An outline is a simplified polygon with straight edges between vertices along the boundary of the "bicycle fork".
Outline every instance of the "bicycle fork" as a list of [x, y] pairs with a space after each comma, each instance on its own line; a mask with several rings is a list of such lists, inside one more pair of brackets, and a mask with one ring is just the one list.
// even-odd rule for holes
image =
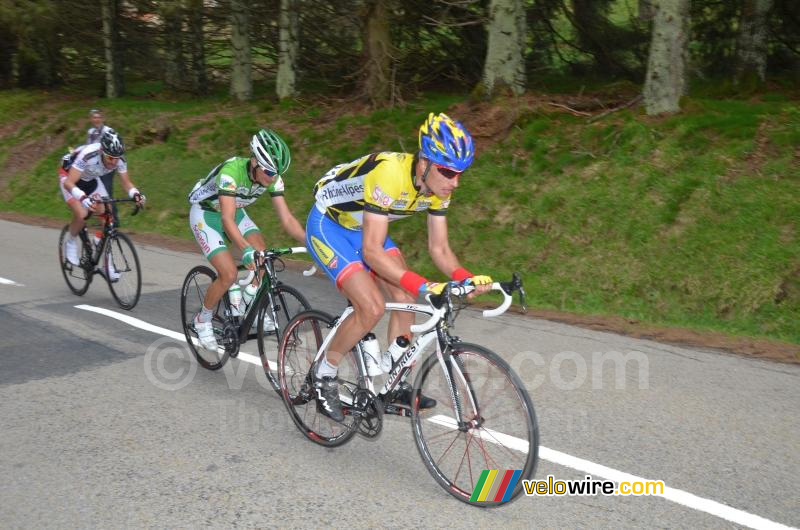
[[[444, 374], [445, 379], [450, 390], [450, 397], [452, 401], [452, 406], [458, 430], [462, 432], [467, 432], [471, 428], [481, 427], [482, 419], [475, 394], [471, 383], [465, 374], [460, 360], [452, 355], [448, 344], [443, 349], [438, 343], [436, 355]], [[463, 398], [459, 390], [458, 381], [460, 381], [465, 389], [469, 400], [469, 405], [474, 413], [474, 420], [466, 421], [462, 403], [463, 403]]]

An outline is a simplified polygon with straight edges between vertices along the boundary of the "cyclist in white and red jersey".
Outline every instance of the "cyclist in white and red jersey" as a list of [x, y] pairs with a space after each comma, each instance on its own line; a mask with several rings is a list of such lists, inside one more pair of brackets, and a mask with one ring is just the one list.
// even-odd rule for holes
[[[474, 275], [463, 267], [450, 247], [448, 240], [447, 211], [452, 193], [458, 186], [461, 173], [471, 165], [474, 155], [472, 138], [462, 125], [443, 114], [431, 114], [419, 130], [420, 151], [416, 154], [383, 152], [369, 155], [331, 169], [315, 185], [315, 204], [309, 215], [306, 229], [308, 249], [316, 261], [353, 305], [354, 313], [341, 326], [332, 341], [323, 360], [314, 367], [314, 383], [319, 411], [338, 422], [344, 419], [338, 391], [338, 364], [344, 352], [349, 352], [364, 335], [372, 330], [384, 314], [385, 294], [394, 302], [412, 303], [419, 294], [440, 293], [446, 284], [431, 282], [409, 269], [400, 251], [388, 235], [389, 222], [427, 210], [428, 248], [434, 263], [440, 271], [456, 281], [470, 280], [477, 288], [475, 294], [487, 292], [492, 281], [488, 276]], [[389, 342], [401, 335], [409, 335], [414, 316], [410, 313], [396, 311], [391, 314], [389, 324]], [[409, 405], [411, 392], [406, 383], [397, 396], [398, 403]], [[435, 407], [435, 401], [422, 395], [420, 408]], [[386, 368], [388, 360], [385, 353], [380, 363]]]
[[[65, 201], [73, 213], [69, 228], [69, 235], [65, 243], [65, 252], [67, 260], [74, 265], [79, 265], [78, 247], [76, 236], [84, 226], [89, 210], [98, 213], [104, 211], [105, 205], [95, 203], [94, 199], [109, 197], [100, 177], [111, 171], [117, 171], [124, 187], [130, 197], [135, 199], [138, 204], [143, 206], [146, 199], [133, 184], [128, 175], [127, 164], [124, 157], [125, 149], [122, 140], [116, 132], [111, 130], [104, 133], [99, 143], [85, 145], [64, 156], [59, 171], [59, 186]], [[116, 271], [112, 270], [107, 272], [113, 281]]]

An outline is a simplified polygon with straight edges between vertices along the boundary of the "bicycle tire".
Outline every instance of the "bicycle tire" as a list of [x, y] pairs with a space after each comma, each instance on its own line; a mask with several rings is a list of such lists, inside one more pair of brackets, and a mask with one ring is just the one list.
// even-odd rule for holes
[[[270, 313], [270, 317], [275, 325], [275, 330], [267, 332], [264, 328], [264, 319], [270, 304], [270, 298], [267, 293], [261, 296], [261, 300], [259, 304], [256, 322], [257, 330], [257, 342], [262, 365], [268, 380], [276, 392], [280, 395], [280, 386], [276, 377], [278, 352], [283, 332], [288, 324], [297, 314], [311, 309], [310, 305], [304, 296], [296, 289], [288, 285], [280, 283], [272, 289], [272, 299], [275, 305]], [[270, 366], [271, 362], [275, 367]]]
[[[282, 337], [278, 360], [278, 376], [281, 397], [294, 423], [307, 439], [326, 447], [337, 447], [347, 442], [357, 433], [357, 422], [352, 415], [345, 414], [345, 423], [338, 423], [321, 414], [318, 410], [309, 376], [313, 360], [334, 320], [332, 316], [321, 311], [309, 310], [298, 314], [289, 322]], [[355, 354], [352, 350], [339, 362], [340, 397], [347, 387], [341, 383], [343, 377], [353, 385], [358, 378], [358, 372]]]
[[[191, 269], [184, 280], [181, 291], [181, 315], [182, 325], [187, 344], [200, 365], [209, 370], [219, 370], [227, 361], [230, 355], [228, 349], [223, 347], [221, 352], [217, 351], [213, 352], [202, 347], [195, 343], [196, 335], [193, 325], [194, 317], [202, 306], [208, 286], [216, 279], [217, 275], [213, 270], [206, 266], [201, 265]], [[219, 316], [221, 301], [215, 308], [213, 318], [215, 334], [218, 344], [223, 342], [224, 336], [224, 320]]]
[[[538, 461], [539, 434], [533, 403], [520, 379], [503, 359], [493, 352], [481, 346], [460, 342], [452, 345], [450, 349], [452, 358], [464, 375], [463, 379], [455, 373], [453, 377], [463, 402], [464, 419], [473, 424], [464, 432], [457, 429], [450, 386], [444, 376], [445, 371], [435, 353], [425, 360], [415, 381], [412, 397], [412, 429], [418, 450], [429, 472], [446, 491], [463, 502], [480, 507], [496, 507], [515, 500], [523, 490], [522, 481], [534, 475]], [[519, 470], [520, 474], [513, 489], [498, 500], [471, 500], [481, 472], [495, 469], [502, 473], [508, 470]], [[437, 399], [437, 405], [432, 409], [420, 410], [418, 398], [421, 394]], [[480, 415], [475, 415], [473, 407], [468, 404], [467, 386], [469, 386], [478, 404]], [[506, 406], [515, 414], [501, 417], [499, 411]], [[498, 387], [511, 390], [509, 396], [501, 397]]]
[[[137, 305], [140, 296], [142, 284], [140, 262], [134, 244], [126, 234], [117, 232], [114, 236], [107, 239], [103, 253], [103, 259], [101, 266], [113, 297], [122, 309], [131, 310]], [[114, 282], [109, 276], [109, 269], [104, 264], [111, 263], [119, 276]]]
[[[59, 239], [59, 262], [63, 277], [69, 288], [75, 295], [82, 296], [87, 292], [93, 278], [93, 274], [90, 268], [80, 265], [73, 265], [67, 261], [64, 248], [70, 225], [66, 225], [62, 230]], [[79, 252], [82, 265], [86, 259], [86, 252], [83, 241], [80, 237], [76, 237], [80, 245]]]

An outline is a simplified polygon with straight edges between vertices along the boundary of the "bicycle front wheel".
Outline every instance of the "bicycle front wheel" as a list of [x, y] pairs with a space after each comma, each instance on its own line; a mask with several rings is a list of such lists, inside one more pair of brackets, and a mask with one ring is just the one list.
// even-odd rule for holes
[[256, 322], [259, 353], [266, 376], [275, 390], [280, 394], [280, 388], [276, 374], [278, 354], [281, 338], [286, 327], [294, 316], [311, 308], [304, 296], [297, 290], [289, 285], [279, 284], [270, 292], [262, 296], [262, 301], [259, 307]]
[[[446, 370], [436, 354], [427, 358], [419, 372], [414, 386], [412, 404], [412, 427], [417, 447], [427, 468], [441, 486], [461, 501], [481, 507], [498, 506], [515, 498], [522, 492], [522, 480], [533, 477], [538, 459], [539, 434], [533, 404], [522, 382], [503, 359], [489, 350], [473, 344], [455, 343], [450, 350], [450, 369]], [[436, 407], [419, 410], [419, 393], [437, 400]], [[456, 407], [461, 410], [462, 424], [457, 423]]]
[[[69, 236], [69, 224], [62, 229], [59, 240], [59, 260], [61, 271], [68, 286], [73, 293], [80, 296], [86, 293], [91, 283], [93, 275], [90, 267], [85, 267], [82, 265], [74, 265], [67, 260], [65, 247], [67, 239]], [[78, 248], [78, 255], [82, 264], [91, 260], [91, 249], [86, 249], [83, 240], [79, 237], [75, 238]]]
[[202, 309], [206, 294], [211, 284], [216, 278], [216, 273], [207, 266], [195, 266], [187, 275], [183, 283], [181, 294], [181, 316], [183, 329], [187, 344], [201, 366], [210, 370], [216, 370], [222, 367], [229, 357], [229, 348], [225, 347], [228, 338], [225, 333], [225, 321], [220, 315], [223, 302], [219, 302], [215, 308], [212, 320], [215, 337], [219, 347], [215, 350], [206, 349], [199, 342], [195, 328], [195, 317]]
[[[339, 423], [322, 414], [318, 408], [310, 371], [317, 353], [333, 326], [333, 317], [321, 311], [310, 310], [301, 313], [294, 317], [286, 328], [282, 338], [278, 358], [278, 377], [281, 396], [294, 423], [307, 438], [314, 442], [327, 447], [339, 446], [349, 441], [357, 431], [355, 418], [346, 411], [344, 422]], [[353, 390], [357, 387], [358, 373], [354, 352], [352, 350], [340, 360], [338, 373], [340, 398], [345, 409], [353, 402]]]
[[121, 308], [128, 310], [132, 309], [138, 302], [141, 290], [141, 271], [138, 256], [133, 244], [127, 235], [119, 232], [114, 236], [108, 239], [104, 251], [101, 266], [113, 297]]

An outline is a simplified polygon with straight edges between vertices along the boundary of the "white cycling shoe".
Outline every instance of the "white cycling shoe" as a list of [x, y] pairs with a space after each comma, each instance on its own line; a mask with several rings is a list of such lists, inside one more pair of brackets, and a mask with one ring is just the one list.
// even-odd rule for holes
[[206, 322], [199, 322], [199, 312], [194, 319], [194, 325], [197, 336], [200, 343], [204, 348], [215, 352], [218, 348], [218, 345], [214, 333], [212, 321]]
[[115, 282], [120, 279], [121, 275], [116, 269], [114, 265], [113, 260], [109, 254], [106, 258], [106, 263], [105, 272], [110, 282]]
[[277, 327], [275, 323], [269, 316], [265, 314], [264, 317], [263, 326], [263, 330], [266, 332], [271, 332], [276, 331]]
[[65, 241], [65, 253], [67, 261], [73, 265], [80, 265], [80, 259], [78, 253], [78, 246], [76, 238], [72, 237], [67, 237]]

